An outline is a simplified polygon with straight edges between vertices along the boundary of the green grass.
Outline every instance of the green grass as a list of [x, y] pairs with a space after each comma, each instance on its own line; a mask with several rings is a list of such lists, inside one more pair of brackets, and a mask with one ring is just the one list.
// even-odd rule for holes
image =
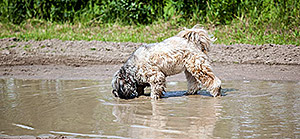
[[70, 0], [54, 0], [50, 2], [39, 0], [32, 0], [28, 1], [20, 0], [4, 0], [0, 2], [0, 38], [16, 37], [20, 40], [32, 40], [56, 39], [67, 40], [95, 40], [121, 42], [144, 42], [148, 43], [161, 41], [178, 33], [184, 27], [191, 27], [199, 22], [218, 39], [216, 43], [225, 44], [245, 43], [248, 44], [265, 44], [269, 43], [278, 44], [293, 44], [300, 45], [300, 34], [299, 30], [300, 22], [300, 3], [294, 0], [242, 0], [209, 0], [205, 1], [201, 0], [170, 0], [154, 1], [132, 0], [128, 1], [120, 0], [88, 0], [84, 1]]
[[[173, 20], [167, 21], [158, 21], [148, 25], [123, 25], [119, 23], [112, 24], [110, 23], [101, 24], [97, 23], [54, 23], [41, 20], [27, 20], [24, 24], [17, 25], [10, 23], [0, 23], [0, 38], [6, 38], [15, 37], [21, 40], [42, 40], [49, 39], [72, 40], [88, 40], [86, 41], [94, 40], [116, 42], [137, 42], [148, 43], [159, 42], [176, 34], [185, 27], [190, 28], [197, 23], [179, 23]], [[234, 44], [238, 43], [249, 44], [287, 44], [300, 45], [300, 33], [298, 27], [292, 28], [285, 28], [273, 27], [267, 24], [257, 25], [253, 25], [244, 20], [233, 20], [231, 24], [225, 25], [202, 24], [202, 26], [217, 38], [216, 44]]]

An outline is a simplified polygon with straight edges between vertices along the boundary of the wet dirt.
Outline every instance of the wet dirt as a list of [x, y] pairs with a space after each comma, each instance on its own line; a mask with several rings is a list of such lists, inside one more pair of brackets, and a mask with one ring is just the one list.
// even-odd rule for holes
[[[7, 38], [5, 39], [0, 39], [0, 65], [14, 66], [17, 65], [50, 65], [48, 64], [63, 65], [80, 66], [100, 64], [117, 64], [124, 63], [133, 51], [144, 43], [132, 43], [130, 42], [122, 43], [95, 41], [63, 41], [55, 39], [39, 41], [29, 40], [31, 41], [19, 41], [15, 38]], [[257, 45], [237, 44], [226, 46], [227, 45], [214, 44], [211, 48], [209, 55], [212, 62], [230, 63], [254, 64], [285, 65], [300, 65], [300, 47], [293, 45], [277, 45], [273, 44]]]
[[[55, 39], [40, 41], [20, 41], [15, 38], [0, 39], [0, 78], [42, 79], [91, 79], [100, 80], [110, 78], [113, 74], [127, 59], [133, 51], [143, 44], [130, 42], [124, 43], [93, 41], [63, 41]], [[226, 46], [227, 45], [214, 44], [208, 54], [213, 65], [214, 70], [222, 80], [281, 80], [296, 81], [300, 80], [300, 46], [290, 45], [276, 45], [272, 44], [260, 45], [254, 45], [238, 44]], [[178, 80], [184, 79], [182, 74], [171, 78]]]
[[11, 79], [0, 79], [0, 138], [32, 138], [39, 137], [43, 138], [47, 137], [88, 138], [191, 138], [299, 138], [300, 134], [299, 130], [300, 124], [300, 107], [299, 103], [300, 93], [300, 82], [290, 81], [227, 81], [223, 82], [222, 94], [226, 96], [215, 98], [209, 97], [206, 91], [199, 91], [197, 95], [184, 96], [186, 88], [186, 82], [182, 82], [172, 81], [167, 84], [167, 92], [164, 98], [159, 100], [151, 100], [148, 96], [144, 96], [130, 100], [121, 100], [114, 98], [110, 91], [110, 80], [99, 81], [91, 80], [26, 80], [9, 78]]
[[[79, 80], [83, 79], [90, 80], [103, 80], [112, 78], [112, 77], [117, 70], [123, 65], [119, 64], [117, 65], [93, 65], [77, 67], [72, 66], [60, 65], [36, 65], [14, 66], [0, 66], [0, 79], [14, 78], [23, 79], [51, 79], [74, 80]], [[212, 66], [216, 75], [222, 80], [271, 80], [294, 81], [300, 81], [300, 66], [296, 65], [272, 65], [250, 64], [229, 64], [213, 63]], [[183, 73], [168, 77], [167, 81], [186, 81], [185, 76]]]
[[92, 41], [63, 41], [55, 39], [50, 40], [38, 41], [14, 41], [14, 38], [9, 38], [0, 40], [0, 46], [2, 50], [0, 53], [0, 65], [12, 66], [19, 65], [50, 65], [48, 64], [75, 66], [75, 67], [82, 66], [100, 64], [114, 64], [121, 63], [125, 62], [126, 58], [137, 48], [143, 44], [139, 43], [116, 43], [112, 42]]

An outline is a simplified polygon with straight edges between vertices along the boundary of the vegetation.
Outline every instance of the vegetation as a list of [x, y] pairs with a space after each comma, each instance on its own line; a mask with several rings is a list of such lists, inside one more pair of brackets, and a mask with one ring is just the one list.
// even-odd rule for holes
[[230, 44], [235, 43], [260, 44], [270, 43], [283, 44], [293, 44], [300, 45], [300, 33], [299, 29], [300, 23], [300, 4], [295, 0], [190, 0], [164, 0], [160, 1], [152, 0], [147, 1], [141, 0], [45, 0], [2, 0], [0, 3], [0, 38], [14, 37], [27, 40], [31, 39], [42, 40], [55, 38], [65, 40], [91, 40], [114, 41], [127, 42], [125, 41], [138, 42], [157, 42], [174, 35], [183, 27], [191, 27], [196, 24], [200, 24], [210, 31], [218, 39], [216, 43]]

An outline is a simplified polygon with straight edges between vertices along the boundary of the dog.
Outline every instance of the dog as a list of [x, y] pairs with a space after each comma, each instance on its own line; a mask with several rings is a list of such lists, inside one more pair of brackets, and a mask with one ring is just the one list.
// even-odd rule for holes
[[184, 72], [188, 83], [188, 90], [186, 95], [193, 95], [204, 86], [210, 93], [212, 97], [221, 96], [221, 80], [213, 74], [207, 54], [211, 45], [216, 39], [209, 36], [208, 32], [204, 29], [197, 26], [197, 25], [190, 29], [185, 28], [176, 35], [165, 40], [159, 43], [154, 43], [141, 46], [134, 52], [131, 55], [123, 66], [114, 75], [112, 81], [113, 95], [122, 99], [130, 99], [144, 95], [144, 88], [150, 86], [151, 90], [150, 97], [156, 99], [163, 97], [163, 92], [165, 92], [166, 84], [166, 77]]

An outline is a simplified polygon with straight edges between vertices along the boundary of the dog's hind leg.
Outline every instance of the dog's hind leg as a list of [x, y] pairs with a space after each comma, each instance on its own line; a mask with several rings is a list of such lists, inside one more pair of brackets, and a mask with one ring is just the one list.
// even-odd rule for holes
[[199, 83], [191, 73], [186, 70], [184, 72], [188, 83], [187, 88], [188, 86], [188, 91], [184, 94], [187, 95], [192, 95], [197, 94], [197, 90], [198, 92], [201, 88]]
[[186, 60], [185, 63], [186, 70], [191, 73], [191, 75], [195, 77], [195, 79], [203, 85], [210, 93], [213, 97], [215, 97], [221, 95], [221, 80], [213, 74], [212, 70], [206, 58], [201, 55], [199, 55], [195, 54]]

